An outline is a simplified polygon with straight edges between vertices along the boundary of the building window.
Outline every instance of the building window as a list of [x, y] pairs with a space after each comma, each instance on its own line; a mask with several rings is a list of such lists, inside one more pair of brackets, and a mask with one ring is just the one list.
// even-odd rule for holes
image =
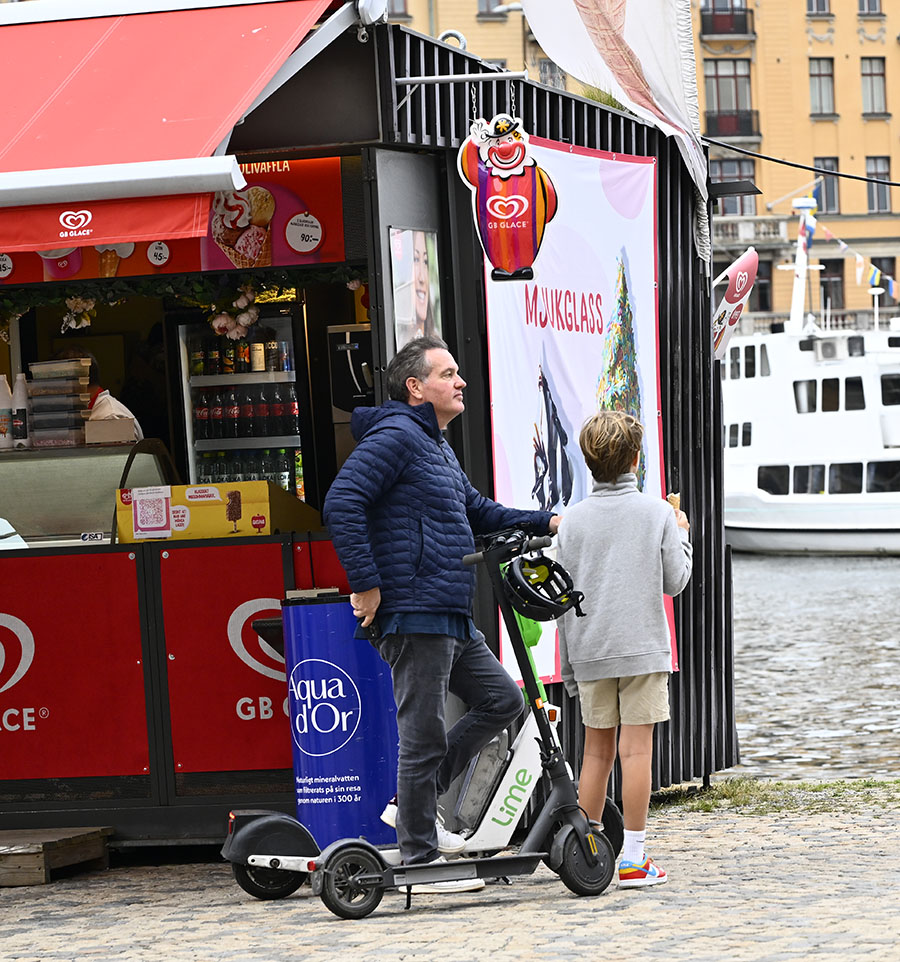
[[900, 461], [886, 461], [884, 462], [872, 462], [867, 465], [867, 483], [866, 488], [869, 493], [883, 493], [900, 491]]
[[823, 309], [839, 310], [844, 308], [844, 259], [823, 259], [819, 261], [824, 268], [819, 272], [820, 294], [820, 304]]
[[862, 480], [863, 476], [862, 463], [848, 463], [830, 464], [829, 469], [828, 488], [829, 494], [858, 494], [862, 492]]
[[503, 0], [478, 0], [478, 14], [489, 14], [494, 12], [494, 8], [500, 5]]
[[[868, 206], [868, 213], [890, 212], [891, 208], [890, 195], [890, 188], [885, 184], [868, 182], [867, 186]], [[866, 176], [873, 179], [886, 181], [890, 180], [890, 159], [886, 156], [872, 156], [866, 158]]]
[[539, 61], [539, 80], [542, 84], [559, 89], [564, 90], [566, 76], [563, 70], [553, 61], [548, 58], [541, 58]]
[[799, 414], [810, 413], [815, 413], [817, 406], [817, 383], [815, 379], [805, 380], [794, 381], [794, 389], [796, 409]]
[[756, 280], [748, 301], [748, 311], [772, 312], [772, 300], [771, 296], [772, 282], [772, 262], [768, 260], [759, 260]]
[[863, 114], [882, 114], [886, 112], [885, 59], [880, 57], [866, 57], [861, 59]]
[[895, 278], [896, 262], [895, 257], [873, 257], [871, 260], [871, 265], [880, 271], [883, 276], [878, 285], [884, 289], [884, 293], [879, 296], [879, 308], [891, 307], [895, 307], [898, 302], [896, 298], [890, 296], [885, 278]]
[[750, 67], [749, 59], [734, 60], [730, 59], [706, 59], [704, 63], [704, 72], [707, 110], [719, 113], [733, 113], [739, 110], [751, 110]]
[[807, 0], [806, 4], [808, 15], [823, 14], [830, 14], [830, 0]]
[[798, 465], [793, 468], [793, 493], [798, 494], [823, 494], [825, 483], [825, 467], [822, 463], [818, 465]]
[[835, 111], [833, 58], [810, 58], [809, 65], [811, 115], [833, 115]]
[[743, 11], [746, 7], [746, 0], [702, 0], [701, 7], [701, 12], [728, 13], [735, 11]]
[[862, 377], [848, 377], [845, 382], [845, 406], [846, 410], [865, 410], [865, 401]]
[[388, 7], [387, 11], [389, 16], [408, 16], [407, 5], [407, 0], [388, 0]]
[[858, 13], [862, 15], [882, 14], [881, 0], [858, 0]]
[[889, 406], [900, 405], [900, 375], [894, 374], [883, 374], [881, 378], [881, 383], [882, 405]]
[[789, 492], [790, 470], [788, 465], [775, 465], [771, 466], [759, 466], [757, 484], [760, 489], [772, 495], [787, 495]]
[[[818, 212], [832, 214], [840, 212], [839, 197], [839, 178], [826, 175], [822, 175], [822, 183], [815, 193], [818, 203]], [[813, 163], [816, 168], [824, 170], [838, 171], [838, 157], [815, 157]]]
[[[746, 180], [753, 181], [755, 176], [755, 162], [751, 159], [710, 159], [709, 164], [709, 174], [711, 183], [719, 183], [740, 180]], [[717, 198], [714, 211], [718, 216], [729, 215], [756, 215], [756, 195], [734, 195]]]

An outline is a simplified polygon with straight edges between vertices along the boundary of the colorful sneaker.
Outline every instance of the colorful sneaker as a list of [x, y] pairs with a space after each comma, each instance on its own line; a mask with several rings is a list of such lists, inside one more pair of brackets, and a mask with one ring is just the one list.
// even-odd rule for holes
[[[479, 891], [485, 887], [485, 881], [480, 878], [462, 879], [416, 884], [411, 886], [412, 894], [449, 894], [475, 891]], [[448, 862], [442, 855], [427, 864], [440, 864]], [[404, 888], [399, 890], [403, 892]]]
[[[439, 816], [436, 822], [436, 828], [438, 840], [438, 850], [445, 854], [457, 854], [465, 850], [466, 840], [462, 836], [445, 829]], [[396, 829], [397, 814], [398, 812], [396, 796], [394, 796], [387, 804], [380, 816], [380, 820]]]
[[644, 861], [639, 863], [624, 860], [620, 861], [618, 869], [618, 888], [624, 888], [642, 887], [664, 883], [668, 880], [665, 870], [655, 864], [650, 858], [645, 856]]

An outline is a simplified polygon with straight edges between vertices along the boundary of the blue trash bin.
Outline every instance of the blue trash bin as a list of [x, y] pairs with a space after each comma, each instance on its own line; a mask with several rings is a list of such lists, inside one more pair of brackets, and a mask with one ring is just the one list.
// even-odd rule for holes
[[396, 789], [398, 739], [395, 708], [389, 667], [370, 643], [353, 637], [357, 624], [348, 597], [331, 595], [326, 598], [287, 599], [282, 605], [297, 810], [298, 820], [309, 829], [321, 849], [338, 838], [363, 836], [373, 844], [396, 844], [396, 832], [380, 820], [380, 813]]

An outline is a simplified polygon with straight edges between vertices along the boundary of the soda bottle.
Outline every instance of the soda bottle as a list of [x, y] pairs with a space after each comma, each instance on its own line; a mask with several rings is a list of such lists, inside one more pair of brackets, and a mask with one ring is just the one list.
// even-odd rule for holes
[[12, 393], [5, 375], [0, 374], [0, 449], [10, 449], [13, 443], [12, 434], [12, 412], [13, 408]]
[[269, 416], [270, 412], [268, 399], [265, 388], [261, 387], [254, 404], [254, 426], [255, 436], [267, 436], [269, 433]]
[[206, 374], [206, 352], [203, 340], [199, 336], [191, 339], [189, 370], [191, 376], [202, 376]]
[[265, 362], [265, 343], [257, 331], [256, 336], [249, 346], [250, 350], [250, 372], [260, 372], [265, 371], [266, 367]]
[[205, 440], [209, 438], [209, 401], [205, 391], [200, 391], [197, 395], [193, 410], [193, 428], [195, 440]]
[[228, 438], [235, 438], [239, 437], [240, 413], [240, 405], [235, 387], [231, 387], [227, 392], [225, 397], [223, 417], [224, 417], [223, 434], [222, 436]]
[[269, 481], [277, 483], [275, 468], [275, 460], [270, 449], [263, 449], [260, 455], [260, 480]]
[[209, 438], [218, 439], [223, 437], [224, 424], [223, 395], [221, 389], [215, 389], [212, 394], [209, 410]]
[[29, 429], [30, 401], [28, 395], [25, 374], [20, 372], [16, 377], [12, 398], [12, 431], [13, 447], [19, 449], [30, 448], [32, 444]]
[[236, 343], [235, 348], [234, 369], [235, 373], [242, 374], [250, 372], [250, 344], [246, 336], [239, 339]]
[[229, 453], [229, 482], [241, 482], [246, 480], [245, 476], [243, 452], [239, 451], [233, 451]]
[[302, 451], [299, 447], [295, 452], [294, 460], [295, 488], [295, 492], [298, 499], [305, 501], [305, 490], [303, 470]]
[[285, 405], [282, 397], [280, 384], [274, 383], [272, 390], [269, 405], [269, 424], [268, 434], [271, 436], [277, 436], [285, 434], [284, 425], [284, 419]]
[[220, 340], [219, 338], [213, 338], [209, 343], [206, 354], [206, 374], [215, 376], [222, 374], [222, 358]]
[[227, 337], [224, 341], [222, 349], [222, 364], [223, 374], [230, 375], [235, 373], [235, 342]]
[[248, 388], [244, 388], [240, 397], [240, 404], [238, 430], [239, 436], [245, 438], [254, 436], [254, 400], [252, 391]]
[[260, 463], [258, 458], [254, 452], [248, 452], [248, 456], [244, 465], [244, 480], [249, 481], [256, 481], [260, 480]]
[[293, 383], [289, 383], [286, 390], [286, 399], [284, 407], [283, 426], [283, 434], [288, 435], [295, 436], [299, 434], [299, 407], [295, 387]]
[[285, 449], [279, 449], [275, 463], [276, 483], [286, 491], [291, 492], [292, 473], [290, 460]]
[[211, 454], [208, 452], [203, 452], [197, 462], [197, 484], [204, 485], [211, 483]]

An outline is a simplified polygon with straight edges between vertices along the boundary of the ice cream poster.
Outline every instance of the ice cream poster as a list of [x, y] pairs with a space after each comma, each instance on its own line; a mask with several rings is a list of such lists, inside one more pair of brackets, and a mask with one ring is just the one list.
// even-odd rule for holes
[[[601, 408], [625, 409], [641, 419], [645, 429], [638, 480], [645, 492], [663, 497], [662, 438], [659, 392], [657, 309], [656, 167], [653, 158], [614, 155], [531, 138], [530, 149], [538, 166], [552, 172], [558, 205], [540, 252], [539, 266], [532, 279], [516, 284], [494, 281], [490, 265], [485, 267], [495, 498], [505, 505], [563, 513], [591, 491], [591, 478], [579, 448], [579, 432], [585, 420]], [[559, 679], [555, 623], [550, 622], [534, 652], [540, 675], [549, 681]], [[501, 651], [505, 665], [515, 664], [504, 636]]]
[[[79, 244], [34, 251], [3, 253], [0, 240], [0, 285], [195, 272], [201, 270], [244, 270], [276, 266], [343, 262], [345, 258], [340, 158], [295, 159], [291, 158], [240, 164], [248, 186], [237, 192], [219, 192], [211, 196], [206, 237], [125, 240], [145, 235], [139, 222], [142, 199], [135, 199], [130, 206], [130, 223], [121, 223], [122, 242], [93, 244], [79, 236]], [[65, 212], [75, 218], [73, 225], [97, 222], [89, 203], [83, 209]]]
[[473, 214], [477, 231], [485, 256], [492, 266], [491, 279], [495, 281], [521, 281], [534, 279], [534, 264], [541, 249], [548, 223], [554, 218], [557, 207], [557, 195], [553, 180], [535, 157], [520, 118], [501, 113], [488, 122], [480, 118], [473, 121], [469, 135], [460, 148], [458, 155], [458, 173], [472, 192]]

